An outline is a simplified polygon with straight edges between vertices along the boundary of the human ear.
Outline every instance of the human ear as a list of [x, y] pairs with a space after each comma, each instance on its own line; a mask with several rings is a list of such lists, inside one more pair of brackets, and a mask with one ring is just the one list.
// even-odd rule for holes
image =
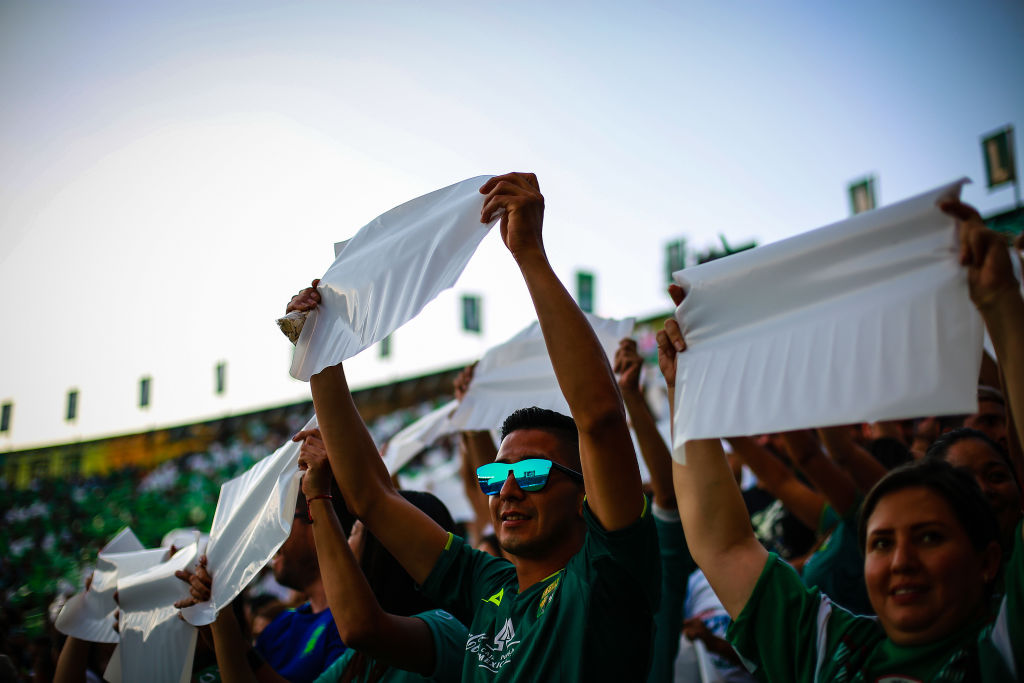
[[993, 541], [982, 551], [981, 560], [982, 580], [987, 584], [992, 582], [998, 574], [1002, 561], [1002, 550], [1000, 546], [997, 542]]

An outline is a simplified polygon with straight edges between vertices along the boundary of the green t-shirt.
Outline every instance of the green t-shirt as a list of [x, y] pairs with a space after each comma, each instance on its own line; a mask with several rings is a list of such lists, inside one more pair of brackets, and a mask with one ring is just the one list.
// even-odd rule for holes
[[672, 683], [675, 674], [674, 664], [679, 648], [679, 635], [682, 627], [689, 575], [697, 568], [688, 549], [678, 510], [664, 510], [656, 506], [651, 506], [657, 532], [661, 564], [661, 598], [655, 617], [655, 632], [651, 668], [647, 679], [648, 683]]
[[659, 599], [660, 573], [657, 537], [651, 516], [646, 506], [640, 520], [626, 528], [612, 532], [604, 531], [585, 504], [584, 515], [588, 529], [584, 544], [565, 567], [520, 593], [513, 564], [467, 546], [461, 538], [452, 536], [422, 588], [425, 595], [443, 605], [470, 627], [463, 666], [463, 681], [579, 681], [644, 680], [652, 655], [653, 615]]
[[[460, 681], [467, 631], [464, 625], [444, 610], [433, 610], [413, 615], [426, 623], [433, 637], [435, 656], [435, 670], [428, 678], [415, 673], [392, 667], [379, 679], [380, 683], [421, 683], [427, 681], [438, 683], [456, 683]], [[314, 681], [314, 683], [335, 683], [340, 680], [350, 662], [357, 654], [350, 648]], [[352, 679], [354, 683], [364, 683], [376, 664], [375, 660], [370, 657], [362, 674], [358, 678]]]
[[819, 589], [834, 602], [855, 614], [875, 614], [868, 597], [864, 576], [864, 561], [860, 550], [857, 529], [857, 519], [860, 507], [859, 503], [851, 507], [846, 515], [840, 518], [828, 504], [823, 511], [819, 533], [828, 533], [826, 540], [805, 564], [802, 575], [805, 586]]
[[818, 591], [806, 588], [794, 570], [772, 553], [747, 604], [728, 630], [727, 638], [761, 680], [791, 683], [845, 681], [851, 682], [956, 681], [1013, 681], [1024, 672], [1024, 550], [1021, 546], [1021, 529], [1018, 525], [1014, 550], [1006, 570], [1006, 594], [1000, 602], [995, 621], [970, 624], [939, 642], [913, 647], [900, 647], [889, 641], [876, 618], [854, 615], [836, 605]]

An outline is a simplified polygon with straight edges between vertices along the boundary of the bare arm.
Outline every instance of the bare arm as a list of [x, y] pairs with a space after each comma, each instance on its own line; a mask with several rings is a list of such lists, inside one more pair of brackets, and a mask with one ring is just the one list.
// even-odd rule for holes
[[310, 512], [321, 576], [330, 609], [342, 641], [351, 648], [398, 668], [419, 673], [425, 676], [434, 671], [435, 657], [433, 637], [428, 626], [421, 619], [392, 615], [381, 608], [348, 543], [330, 500], [319, 496], [329, 495], [332, 475], [323, 444], [312, 435], [304, 440], [299, 459], [299, 467], [307, 471], [302, 480], [302, 489], [310, 503]]
[[758, 479], [759, 485], [780, 501], [803, 524], [813, 530], [817, 530], [825, 502], [825, 497], [802, 483], [789, 468], [774, 455], [760, 446], [750, 437], [732, 437], [727, 439], [733, 450], [734, 454], [748, 466]]
[[[321, 436], [326, 447], [332, 471], [350, 509], [382, 543], [418, 584], [425, 581], [447, 542], [448, 534], [428, 516], [406, 501], [397, 491], [352, 398], [342, 364], [327, 368], [310, 378], [310, 384]], [[285, 312], [313, 309], [319, 304], [315, 279], [312, 287], [303, 290], [290, 301]], [[299, 442], [307, 437], [309, 432], [300, 432], [292, 439]]]
[[676, 509], [676, 500], [672, 479], [671, 458], [669, 450], [663, 439], [641, 389], [639, 381], [643, 360], [637, 352], [635, 340], [630, 339], [622, 339], [614, 360], [614, 370], [619, 376], [619, 385], [627, 411], [636, 434], [642, 456], [650, 472], [654, 503], [664, 509]]
[[[1007, 426], [1015, 429], [1018, 440], [1024, 432], [1024, 340], [1024, 301], [1018, 284], [1013, 276], [1009, 252], [1002, 237], [987, 228], [976, 210], [970, 206], [957, 201], [942, 204], [943, 211], [957, 219], [961, 242], [960, 263], [966, 267], [970, 294], [983, 319], [992, 341], [998, 363], [1005, 381], [1006, 397], [1012, 422]], [[1017, 470], [1021, 471], [1023, 463], [1017, 462]]]
[[866, 493], [887, 473], [886, 468], [864, 449], [855, 443], [850, 433], [849, 427], [844, 426], [825, 427], [818, 430], [821, 440], [829, 454], [836, 463], [845, 469], [852, 478], [859, 490]]
[[[683, 526], [691, 553], [725, 608], [733, 619], [737, 618], [752, 594], [769, 555], [754, 535], [743, 499], [727, 462], [719, 440], [688, 441], [685, 446], [686, 465], [673, 462], [673, 478]], [[670, 318], [658, 335], [659, 363], [668, 385], [670, 397], [674, 397], [676, 354], [686, 349], [677, 322]], [[682, 299], [682, 291], [675, 286], [669, 290], [678, 304]]]
[[[476, 473], [479, 467], [494, 460], [497, 450], [489, 431], [464, 431], [459, 433], [459, 448], [461, 459], [461, 471], [465, 493], [474, 511], [474, 521], [470, 526], [473, 546], [478, 545], [482, 539], [483, 533], [490, 523], [490, 515], [487, 497], [480, 489]], [[463, 369], [455, 379], [453, 385], [456, 400], [461, 403], [472, 381], [476, 363]]]
[[545, 253], [542, 238], [544, 200], [533, 174], [508, 174], [490, 179], [480, 190], [486, 195], [481, 218], [486, 223], [497, 210], [505, 210], [500, 223], [502, 238], [518, 264], [532, 299], [558, 383], [577, 425], [587, 500], [592, 512], [606, 530], [616, 530], [630, 525], [640, 517], [644, 505], [640, 477], [620, 395], [605, 353], [585, 316], [554, 273]]
[[824, 453], [810, 430], [782, 433], [784, 446], [791, 461], [800, 469], [815, 488], [822, 494], [837, 513], [844, 517], [857, 503], [857, 487], [852, 478]]

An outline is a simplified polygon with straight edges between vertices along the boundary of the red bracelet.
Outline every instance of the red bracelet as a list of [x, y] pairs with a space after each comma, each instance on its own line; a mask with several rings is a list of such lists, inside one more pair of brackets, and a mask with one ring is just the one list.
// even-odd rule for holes
[[322, 494], [314, 496], [307, 498], [307, 514], [309, 522], [312, 523], [314, 521], [311, 514], [311, 509], [309, 504], [313, 501], [321, 499], [333, 500], [332, 495], [328, 494]]

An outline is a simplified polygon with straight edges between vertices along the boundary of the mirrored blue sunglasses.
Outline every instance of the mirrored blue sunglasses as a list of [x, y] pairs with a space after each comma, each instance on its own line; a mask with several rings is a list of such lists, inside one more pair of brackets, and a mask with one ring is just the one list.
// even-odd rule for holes
[[532, 492], [540, 491], [546, 484], [552, 468], [556, 469], [566, 474], [579, 483], [583, 483], [583, 475], [578, 472], [547, 459], [537, 458], [531, 458], [512, 463], [492, 462], [479, 467], [477, 471], [479, 485], [484, 494], [488, 496], [498, 494], [511, 472], [517, 484], [523, 491]]

